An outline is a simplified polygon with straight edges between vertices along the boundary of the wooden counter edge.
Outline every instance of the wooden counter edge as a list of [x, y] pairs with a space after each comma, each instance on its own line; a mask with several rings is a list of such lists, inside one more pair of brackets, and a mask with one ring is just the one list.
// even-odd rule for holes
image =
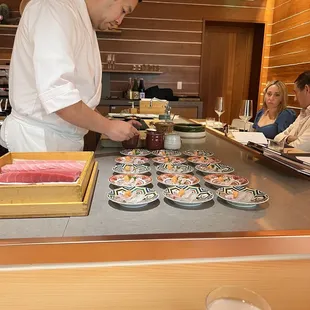
[[0, 244], [0, 266], [48, 264], [91, 263], [109, 263], [141, 261], [153, 261], [207, 259], [217, 259], [251, 257], [256, 259], [260, 257], [300, 256], [310, 255], [310, 231], [290, 231], [276, 232], [272, 231], [269, 235], [265, 232], [251, 233], [238, 233], [234, 238], [232, 234], [180, 234], [158, 235], [114, 236], [75, 238], [55, 238], [19, 240], [3, 240]]

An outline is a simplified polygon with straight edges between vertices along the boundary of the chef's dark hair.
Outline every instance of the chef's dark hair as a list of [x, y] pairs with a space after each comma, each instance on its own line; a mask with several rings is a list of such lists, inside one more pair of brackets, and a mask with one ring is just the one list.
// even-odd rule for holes
[[294, 83], [295, 83], [297, 87], [301, 90], [304, 90], [305, 86], [308, 85], [310, 86], [310, 70], [308, 71], [306, 71], [300, 74], [297, 78]]

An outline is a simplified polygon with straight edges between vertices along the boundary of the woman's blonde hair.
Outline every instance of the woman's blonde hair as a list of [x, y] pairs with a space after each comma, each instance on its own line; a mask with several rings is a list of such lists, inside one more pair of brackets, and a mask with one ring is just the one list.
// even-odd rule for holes
[[264, 90], [263, 109], [266, 110], [267, 110], [267, 106], [265, 98], [265, 96], [269, 88], [274, 85], [278, 87], [279, 91], [282, 96], [282, 99], [279, 105], [278, 106], [278, 114], [279, 114], [285, 109], [286, 109], [288, 102], [288, 93], [286, 85], [282, 82], [277, 80], [276, 81], [268, 82], [266, 87]]

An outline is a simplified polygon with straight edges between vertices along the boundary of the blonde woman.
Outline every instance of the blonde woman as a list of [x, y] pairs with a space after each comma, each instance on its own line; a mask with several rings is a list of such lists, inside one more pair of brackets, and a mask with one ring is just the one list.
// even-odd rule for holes
[[288, 98], [286, 85], [280, 81], [274, 81], [268, 83], [264, 91], [264, 98], [263, 107], [257, 114], [254, 122], [253, 127], [256, 131], [263, 132], [266, 138], [273, 139], [278, 134], [282, 132], [292, 124], [296, 120], [296, 115], [294, 111], [286, 108], [287, 106]]

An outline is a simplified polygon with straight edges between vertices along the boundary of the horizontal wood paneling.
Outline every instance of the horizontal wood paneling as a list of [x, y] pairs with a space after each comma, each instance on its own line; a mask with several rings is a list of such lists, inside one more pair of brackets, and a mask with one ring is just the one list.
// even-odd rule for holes
[[[260, 104], [262, 104], [262, 100], [260, 95], [263, 91], [265, 87], [268, 76], [269, 57], [270, 53], [270, 47], [272, 30], [273, 14], [273, 9], [275, 5], [275, 1], [273, 0], [269, 0], [266, 4], [266, 17], [265, 32], [263, 46], [262, 61], [261, 65], [260, 80], [260, 88], [258, 96], [258, 102], [257, 107], [258, 111], [260, 108]], [[272, 11], [271, 15], [270, 11]]]
[[128, 28], [147, 29], [157, 29], [172, 30], [195, 31], [202, 31], [202, 24], [201, 20], [192, 20], [188, 19], [184, 20], [172, 19], [165, 19], [161, 18], [157, 19], [153, 18], [137, 17], [130, 16], [125, 17], [119, 29], [124, 30]]
[[147, 40], [154, 41], [152, 40], [161, 41], [184, 42], [197, 42], [201, 43], [201, 37], [202, 33], [200, 32], [195, 33], [191, 32], [180, 32], [182, 31], [174, 32], [169, 31], [171, 30], [166, 31], [165, 29], [154, 29], [153, 31], [147, 30], [142, 30], [137, 28], [136, 30], [126, 29], [123, 30], [121, 35], [117, 37], [111, 38], [111, 35], [103, 33], [98, 33], [97, 35], [98, 39], [110, 38], [111, 39], [118, 39], [122, 40], [131, 39]]
[[[276, 0], [275, 3], [274, 17], [271, 36], [270, 37], [270, 53], [264, 58], [264, 66], [268, 73], [266, 81], [276, 80], [280, 80], [286, 83], [288, 88], [289, 100], [288, 105], [298, 108], [299, 106], [295, 99], [293, 88], [293, 83], [300, 73], [310, 69], [310, 36], [309, 32], [310, 22], [310, 5], [308, 1], [290, 0], [282, 1]], [[263, 99], [261, 95], [261, 100]]]
[[[277, 33], [299, 25], [305, 23], [309, 21], [310, 17], [310, 10], [305, 10], [294, 16], [289, 16], [286, 18], [278, 22], [273, 24], [273, 33]], [[280, 6], [279, 11], [281, 8]]]
[[274, 10], [273, 22], [276, 23], [282, 20], [297, 14], [300, 14], [302, 11], [309, 10], [309, 1], [292, 0], [284, 3], [278, 8]]
[[[160, 1], [146, 0], [138, 5], [137, 9], [124, 20], [120, 28], [121, 34], [111, 34], [97, 33], [103, 64], [107, 61], [107, 54], [116, 54], [116, 69], [125, 70], [131, 70], [134, 64], [155, 64], [160, 66], [161, 75], [143, 75], [147, 86], [157, 85], [172, 88], [176, 94], [189, 95], [199, 95], [199, 78], [201, 58], [203, 19], [221, 21], [264, 22], [270, 19], [273, 13], [269, 4], [274, 0], [256, 0], [252, 1], [236, 0], [170, 0]], [[15, 30], [0, 31], [0, 64], [5, 64], [9, 61], [14, 39]], [[130, 76], [142, 76], [134, 73], [125, 74], [111, 73], [111, 80], [120, 82], [111, 82], [112, 95], [122, 92], [122, 86], [126, 87], [126, 82]], [[20, 0], [10, 0], [10, 7], [14, 16], [18, 15]], [[177, 90], [176, 86], [177, 81], [183, 81], [183, 90]]]
[[15, 36], [16, 35], [10, 34], [5, 34], [1, 33], [0, 35], [0, 39], [1, 45], [8, 47], [12, 47], [14, 42]]
[[[197, 80], [199, 84], [199, 76], [200, 68], [185, 68], [187, 69], [185, 72], [183, 68], [164, 67], [166, 68], [161, 69], [165, 72], [164, 73], [160, 75], [144, 74], [143, 77], [146, 81], [161, 82], [176, 82], [175, 77], [181, 78], [179, 79], [184, 82], [189, 82], [196, 83]], [[113, 73], [111, 80], [115, 80], [120, 81], [128, 80], [129, 75], [126, 73]], [[142, 76], [138, 72], [134, 72], [130, 74], [130, 77], [136, 78], [138, 78]]]
[[309, 48], [310, 42], [310, 34], [308, 34], [308, 36], [300, 38], [295, 38], [292, 40], [285, 42], [277, 44], [271, 46], [270, 52], [270, 56], [276, 56], [290, 53], [303, 50], [307, 50]]
[[273, 57], [272, 56], [269, 60], [269, 67], [284, 67], [293, 65], [300, 64], [310, 63], [310, 54], [308, 50], [303, 50], [305, 51], [298, 51], [291, 53], [286, 54]]
[[19, 9], [19, 7], [21, 0], [10, 0], [8, 1], [4, 1], [4, 3], [5, 3], [9, 6], [10, 10], [14, 11], [18, 11]]
[[[0, 35], [10, 34], [15, 35], [17, 28], [15, 27], [6, 26], [4, 27], [0, 25]], [[2, 43], [1, 44], [2, 46]]]
[[274, 7], [277, 8], [284, 4], [285, 3], [291, 0], [275, 0], [275, 2]]
[[101, 51], [107, 51], [114, 52], [112, 51], [134, 52], [136, 51], [148, 53], [174, 54], [193, 55], [201, 55], [201, 44], [183, 43], [159, 42], [142, 42], [138, 40], [134, 41], [109, 40], [99, 39], [99, 46]]
[[242, 0], [194, 0], [196, 1], [188, 0], [158, 0], [160, 1], [154, 0], [143, 0], [144, 3], [148, 2], [149, 3], [179, 3], [195, 5], [210, 6], [218, 6], [227, 7], [225, 6], [234, 7], [246, 7], [265, 8], [266, 6], [267, 0], [252, 0], [248, 1]]
[[265, 22], [265, 9], [262, 7], [258, 9], [244, 6], [243, 7], [239, 7], [231, 5], [221, 6], [217, 5], [213, 6], [204, 6], [196, 5], [193, 2], [186, 5], [175, 2], [167, 3], [156, 3], [142, 2], [131, 15], [136, 17], [159, 18], [166, 18], [189, 19], [196, 19], [219, 20], [248, 21]]
[[307, 36], [309, 36], [309, 32], [310, 22], [309, 19], [307, 22], [299, 24], [299, 25], [289, 28], [281, 32], [275, 33], [272, 35], [271, 40], [271, 45], [275, 45], [285, 41], [296, 40], [296, 38], [301, 38]]
[[[148, 54], [144, 54], [139, 52], [136, 54], [130, 54], [130, 63], [135, 64], [148, 64], [150, 61], [150, 56], [152, 60], [152, 64], [161, 65], [170, 65], [189, 66], [193, 66], [200, 67], [200, 54], [194, 57], [183, 55], [184, 56], [165, 55], [163, 56], [150, 53]], [[124, 52], [115, 52], [115, 59], [117, 64], [122, 63], [128, 63], [129, 57], [128, 53]], [[108, 52], [101, 52], [101, 57], [103, 62], [106, 62]]]
[[294, 82], [298, 75], [304, 71], [309, 70], [310, 70], [310, 64], [302, 64], [298, 65], [293, 65], [283, 68], [284, 67], [273, 68], [269, 69], [268, 74], [268, 79], [271, 80], [280, 80], [286, 83], [289, 83]]

